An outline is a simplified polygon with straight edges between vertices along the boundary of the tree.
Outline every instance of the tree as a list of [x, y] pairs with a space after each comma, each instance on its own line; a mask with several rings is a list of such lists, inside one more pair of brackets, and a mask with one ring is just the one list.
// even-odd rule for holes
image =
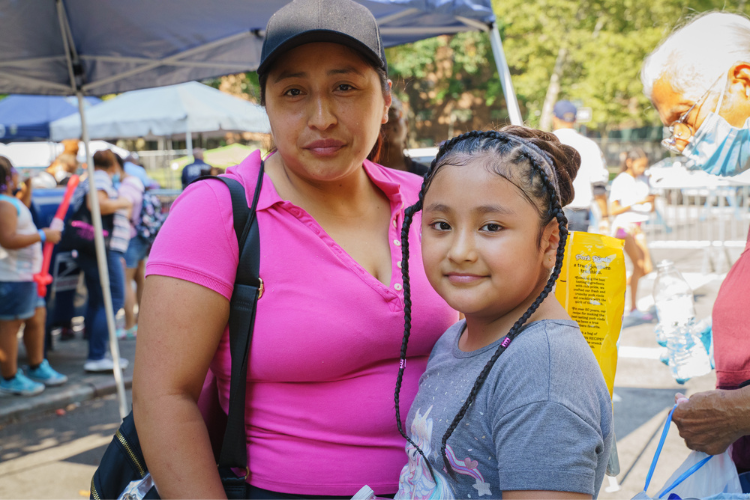
[[[585, 0], [575, 2], [568, 0], [492, 0], [525, 124], [540, 127], [543, 106], [557, 63], [559, 92], [550, 99], [552, 105], [558, 97], [577, 101], [593, 109], [593, 119], [589, 127], [606, 134], [609, 130], [659, 124], [658, 117], [642, 91], [639, 74], [643, 60], [674, 27], [679, 20], [693, 13], [716, 9], [737, 10], [743, 0]], [[475, 32], [427, 40], [387, 50], [390, 72], [396, 83], [397, 93], [407, 99], [414, 117], [415, 143], [429, 144], [464, 130], [496, 126], [509, 121], [487, 34]]]

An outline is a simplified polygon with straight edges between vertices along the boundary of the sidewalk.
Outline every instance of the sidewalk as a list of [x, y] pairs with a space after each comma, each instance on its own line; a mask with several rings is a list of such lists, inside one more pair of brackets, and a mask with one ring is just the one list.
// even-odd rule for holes
[[[80, 333], [76, 333], [76, 339], [63, 342], [55, 337], [54, 350], [48, 352], [48, 360], [55, 370], [68, 376], [68, 382], [62, 386], [46, 388], [44, 392], [32, 397], [12, 396], [0, 397], [0, 426], [19, 420], [33, 414], [53, 410], [64, 409], [68, 405], [114, 393], [117, 391], [113, 373], [96, 374], [84, 372], [83, 365], [87, 358], [88, 342], [80, 338]], [[129, 360], [129, 366], [122, 372], [126, 389], [130, 388], [132, 381], [133, 363], [135, 355], [135, 340], [124, 340], [119, 342], [120, 356]], [[23, 343], [19, 340], [19, 367], [24, 367], [27, 363]]]

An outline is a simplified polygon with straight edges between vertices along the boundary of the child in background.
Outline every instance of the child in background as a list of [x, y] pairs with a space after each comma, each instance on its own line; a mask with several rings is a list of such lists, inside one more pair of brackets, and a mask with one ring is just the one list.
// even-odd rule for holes
[[645, 235], [641, 227], [642, 223], [648, 221], [650, 214], [655, 208], [655, 195], [651, 194], [648, 179], [644, 174], [649, 165], [649, 160], [645, 152], [639, 148], [635, 148], [621, 155], [621, 173], [613, 180], [610, 192], [610, 212], [615, 218], [612, 226], [613, 236], [625, 241], [624, 250], [633, 263], [633, 271], [628, 281], [630, 286], [631, 306], [629, 317], [637, 320], [650, 321], [654, 318], [648, 313], [637, 310], [637, 297], [638, 285], [640, 278], [652, 272], [653, 267]]
[[[135, 340], [137, 333], [137, 326], [135, 314], [135, 306], [137, 301], [136, 292], [133, 285], [140, 262], [145, 259], [149, 246], [143, 239], [139, 237], [135, 228], [141, 220], [141, 211], [145, 187], [143, 183], [137, 176], [126, 174], [124, 162], [120, 156], [115, 154], [119, 167], [120, 182], [117, 188], [119, 197], [130, 200], [132, 206], [128, 216], [128, 242], [122, 255], [125, 280], [124, 291], [124, 317], [125, 321], [124, 328], [116, 330], [119, 339]], [[117, 217], [116, 222], [124, 223], [123, 219]]]
[[[54, 386], [66, 383], [67, 377], [53, 370], [44, 356], [44, 322], [46, 312], [44, 298], [39, 296], [33, 276], [42, 269], [42, 243], [46, 241], [57, 243], [62, 235], [59, 231], [46, 228], [38, 230], [32, 220], [31, 212], [20, 200], [13, 196], [19, 178], [8, 159], [0, 155], [0, 375], [0, 396], [9, 395], [31, 396], [42, 392], [46, 386]], [[18, 333], [23, 322], [28, 322], [23, 336], [30, 365], [27, 376], [17, 367]]]
[[[581, 161], [577, 151], [561, 144], [553, 134], [511, 125], [498, 132], [469, 132], [443, 144], [423, 185], [418, 203], [406, 210], [402, 233], [405, 328], [396, 393], [397, 425], [407, 441], [408, 464], [402, 470], [397, 498], [590, 498], [598, 494], [609, 456], [612, 433], [612, 408], [606, 384], [592, 352], [582, 334], [552, 293], [563, 259], [568, 224], [561, 208], [574, 197], [572, 183]], [[421, 209], [422, 258], [430, 285], [453, 307], [466, 317], [448, 329], [434, 347], [406, 422], [407, 434], [403, 431], [399, 411], [399, 394], [411, 324], [411, 302], [408, 265], [408, 231], [413, 218]]]

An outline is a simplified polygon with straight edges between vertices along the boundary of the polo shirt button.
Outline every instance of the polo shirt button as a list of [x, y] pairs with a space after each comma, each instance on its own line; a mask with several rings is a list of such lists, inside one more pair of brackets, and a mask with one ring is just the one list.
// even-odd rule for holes
[[400, 283], [396, 283], [394, 286], [394, 287], [397, 291], [401, 291], [402, 289], [402, 285]]
[[392, 221], [393, 227], [397, 227], [397, 222], [395, 219]]
[[402, 264], [401, 261], [399, 261], [397, 262], [397, 266], [400, 270], [402, 268]]
[[394, 239], [393, 242], [395, 246], [401, 246], [401, 244], [400, 240], [396, 239]]

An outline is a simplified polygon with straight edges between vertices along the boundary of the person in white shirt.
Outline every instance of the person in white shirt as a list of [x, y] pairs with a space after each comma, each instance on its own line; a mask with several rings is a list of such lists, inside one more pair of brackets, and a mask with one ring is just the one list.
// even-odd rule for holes
[[609, 179], [609, 174], [601, 151], [596, 143], [590, 139], [585, 137], [574, 129], [576, 122], [576, 106], [569, 101], [563, 100], [557, 102], [554, 107], [553, 125], [554, 133], [563, 144], [573, 147], [578, 151], [581, 157], [581, 165], [573, 184], [575, 192], [575, 196], [572, 202], [563, 209], [568, 220], [568, 228], [572, 231], [588, 231], [590, 223], [592, 203], [595, 199], [601, 213], [600, 232], [608, 232], [608, 209], [607, 204], [606, 185]]
[[645, 236], [641, 228], [641, 224], [649, 219], [649, 214], [654, 211], [654, 206], [655, 195], [651, 194], [648, 180], [644, 173], [650, 163], [646, 154], [640, 147], [623, 154], [621, 162], [621, 172], [613, 181], [610, 191], [610, 213], [615, 216], [612, 227], [612, 235], [625, 241], [624, 250], [633, 263], [633, 272], [629, 280], [631, 296], [631, 309], [630, 316], [638, 319], [647, 320], [652, 319], [651, 315], [639, 311], [636, 307], [637, 290], [639, 279], [653, 270], [652, 263]]

